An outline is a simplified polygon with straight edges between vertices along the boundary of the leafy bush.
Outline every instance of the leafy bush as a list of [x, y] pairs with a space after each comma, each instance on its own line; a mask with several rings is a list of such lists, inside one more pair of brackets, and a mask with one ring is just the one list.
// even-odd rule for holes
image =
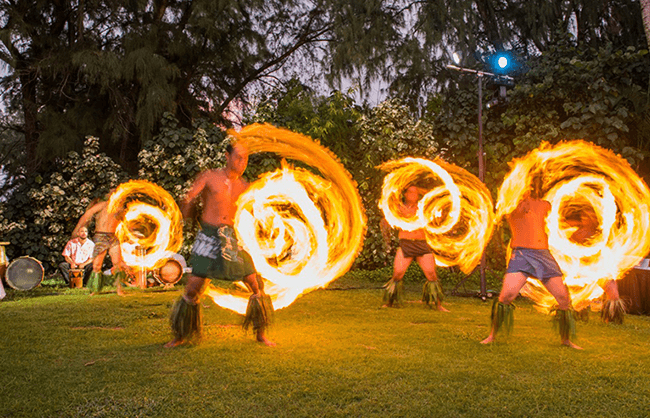
[[7, 254], [10, 259], [25, 255], [29, 255], [43, 262], [46, 271], [50, 271], [63, 261], [61, 253], [75, 225], [91, 201], [95, 198], [103, 196], [127, 177], [122, 168], [106, 155], [99, 152], [99, 139], [94, 137], [87, 137], [81, 155], [76, 152], [69, 152], [66, 157], [59, 159], [47, 178], [37, 177], [27, 178], [0, 206], [0, 234], [2, 240], [12, 242], [7, 249]]

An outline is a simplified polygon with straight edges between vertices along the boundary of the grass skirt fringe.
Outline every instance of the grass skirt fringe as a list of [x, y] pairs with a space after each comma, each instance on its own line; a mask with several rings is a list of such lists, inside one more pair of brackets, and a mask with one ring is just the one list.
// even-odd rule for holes
[[574, 312], [572, 309], [566, 310], [554, 309], [554, 324], [557, 328], [563, 341], [568, 340], [575, 339], [576, 333], [576, 320]]
[[576, 320], [581, 321], [587, 323], [589, 320], [589, 307], [587, 307], [579, 311], [574, 311], [574, 313]]
[[174, 304], [170, 318], [170, 324], [175, 339], [179, 341], [185, 341], [193, 339], [198, 339], [201, 337], [202, 329], [202, 308], [200, 303], [189, 303], [182, 295]]
[[265, 295], [252, 295], [249, 299], [246, 312], [242, 326], [246, 331], [252, 324], [253, 331], [256, 332], [266, 330], [272, 321], [274, 312], [272, 302], [270, 296], [263, 294]]
[[390, 307], [395, 306], [401, 306], [403, 299], [403, 280], [396, 280], [391, 279], [383, 286], [385, 290], [384, 289], [383, 303]]
[[444, 298], [444, 294], [442, 289], [438, 281], [428, 281], [424, 284], [423, 291], [422, 301], [428, 305], [433, 304], [435, 306], [441, 304]]
[[625, 303], [620, 299], [615, 300], [606, 300], [603, 304], [601, 312], [601, 317], [602, 321], [606, 323], [623, 324], [626, 311], [626, 307]]
[[100, 291], [103, 287], [103, 274], [100, 272], [95, 272], [93, 271], [90, 276], [87, 283], [87, 287], [92, 293], [96, 293]]
[[492, 306], [491, 315], [491, 325], [495, 335], [501, 328], [505, 328], [506, 334], [510, 334], [512, 331], [514, 323], [514, 314], [515, 306], [512, 304], [505, 304], [498, 301], [498, 299], [495, 299]]

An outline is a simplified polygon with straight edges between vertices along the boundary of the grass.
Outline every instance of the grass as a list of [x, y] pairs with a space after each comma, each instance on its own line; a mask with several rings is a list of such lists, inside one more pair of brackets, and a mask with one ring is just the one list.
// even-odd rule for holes
[[[629, 315], [621, 326], [602, 324], [594, 313], [588, 323], [579, 323], [577, 342], [586, 349], [578, 352], [561, 346], [547, 316], [538, 313], [528, 301], [518, 300], [513, 334], [488, 347], [478, 343], [487, 335], [490, 304], [475, 298], [448, 297], [445, 302], [451, 313], [434, 312], [415, 302], [400, 309], [380, 309], [381, 293], [377, 288], [378, 280], [351, 274], [334, 283], [337, 290], [318, 290], [297, 300], [293, 305], [276, 313], [276, 323], [269, 336], [279, 344], [275, 349], [261, 346], [239, 328], [240, 317], [205, 300], [205, 338], [201, 344], [169, 350], [161, 346], [171, 338], [167, 316], [182, 287], [169, 291], [131, 290], [125, 299], [110, 293], [88, 298], [87, 291], [39, 288], [29, 292], [10, 292], [8, 300], [0, 302], [0, 352], [2, 356], [0, 379], [0, 417], [259, 417], [266, 416], [289, 417], [495, 417], [644, 417], [650, 415], [650, 318]], [[408, 300], [418, 301], [422, 283], [410, 282], [406, 287]]]

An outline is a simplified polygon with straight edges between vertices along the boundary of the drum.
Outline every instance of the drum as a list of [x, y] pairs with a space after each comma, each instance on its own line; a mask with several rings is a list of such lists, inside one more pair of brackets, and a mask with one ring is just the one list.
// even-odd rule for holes
[[32, 289], [40, 284], [44, 276], [44, 270], [40, 261], [28, 256], [24, 256], [12, 261], [7, 268], [6, 275], [7, 284], [15, 290], [28, 290]]
[[172, 285], [178, 282], [182, 278], [183, 272], [183, 268], [181, 263], [173, 258], [169, 258], [162, 267], [154, 271], [153, 274], [155, 278], [160, 284], [165, 285]]
[[84, 269], [69, 269], [70, 288], [81, 288], [83, 287], [83, 283]]
[[3, 278], [4, 278], [8, 263], [8, 260], [6, 256], [5, 249], [5, 245], [9, 245], [9, 243], [7, 242], [0, 242], [0, 285]]

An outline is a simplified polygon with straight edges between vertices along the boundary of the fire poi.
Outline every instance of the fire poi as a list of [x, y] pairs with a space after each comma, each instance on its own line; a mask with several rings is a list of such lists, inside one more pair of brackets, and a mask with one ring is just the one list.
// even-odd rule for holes
[[[546, 143], [522, 158], [513, 161], [511, 170], [500, 188], [496, 216], [498, 221], [513, 211], [526, 192], [535, 173], [543, 173], [543, 198], [551, 203], [552, 208], [547, 218], [549, 249], [563, 271], [575, 310], [582, 310], [603, 294], [602, 285], [609, 280], [618, 280], [630, 269], [639, 263], [650, 250], [650, 237], [646, 234], [650, 223], [650, 191], [647, 186], [632, 169], [626, 160], [610, 151], [580, 139], [553, 145]], [[532, 299], [541, 311], [548, 311], [554, 306], [554, 299], [538, 281], [529, 279], [521, 293]], [[591, 232], [583, 235], [585, 218], [593, 224]]]
[[[464, 169], [439, 159], [432, 161], [420, 158], [407, 158], [382, 164], [380, 168], [389, 172], [384, 178], [379, 206], [389, 224], [393, 227], [408, 231], [424, 228], [427, 242], [433, 250], [438, 266], [457, 266], [465, 273], [471, 272], [479, 262], [483, 251], [490, 239], [494, 225], [493, 203], [489, 191], [478, 178]], [[426, 185], [428, 190], [418, 203], [418, 210], [416, 216], [409, 218], [402, 217], [397, 207], [401, 204], [403, 191], [412, 184]]]
[[121, 184], [111, 196], [108, 205], [108, 211], [113, 212], [124, 211], [123, 219], [116, 229], [115, 234], [121, 244], [122, 257], [126, 265], [136, 270], [153, 269], [161, 267], [170, 255], [180, 249], [183, 240], [182, 229], [182, 215], [175, 201], [169, 193], [159, 186], [146, 180], [133, 180], [126, 183]]
[[[360, 197], [351, 176], [332, 153], [309, 137], [268, 125], [254, 124], [243, 128], [240, 132], [231, 131], [227, 132], [246, 146], [250, 153], [271, 152], [285, 158], [306, 164], [314, 170], [295, 168], [283, 161], [281, 169], [262, 175], [238, 199], [235, 226], [242, 246], [252, 257], [256, 269], [264, 281], [265, 293], [271, 297], [275, 310], [289, 305], [298, 297], [310, 291], [324, 287], [348, 270], [361, 248], [365, 231], [365, 217]], [[210, 285], [205, 292], [220, 306], [244, 315], [248, 302], [248, 293], [226, 290]]]

